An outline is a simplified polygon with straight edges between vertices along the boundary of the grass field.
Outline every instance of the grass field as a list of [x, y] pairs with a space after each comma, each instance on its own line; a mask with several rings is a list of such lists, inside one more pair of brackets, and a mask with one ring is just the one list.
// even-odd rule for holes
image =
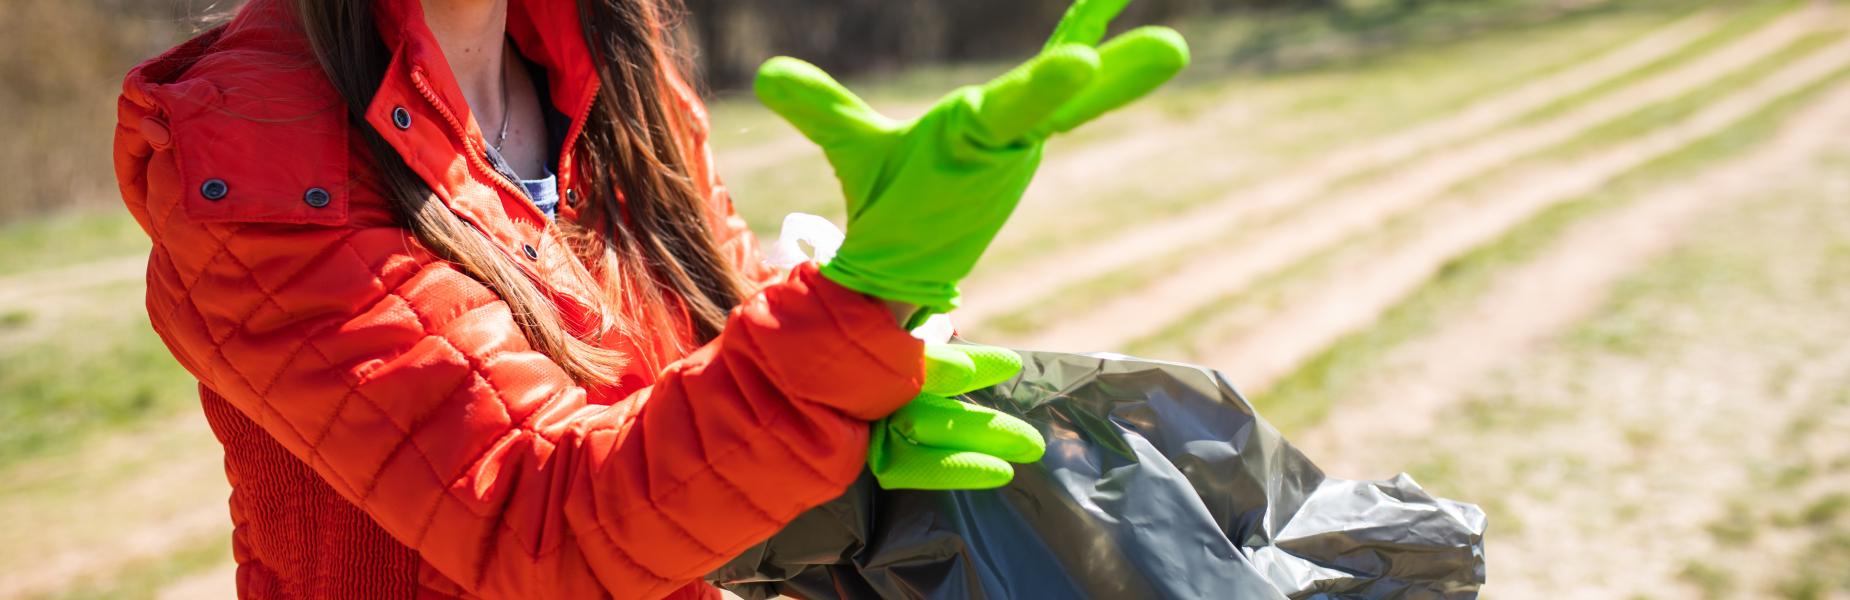
[[[1197, 66], [1161, 95], [1054, 143], [1040, 177], [968, 288], [959, 327], [974, 340], [1070, 351], [1109, 350], [1207, 364], [1226, 371], [1285, 433], [1337, 476], [1384, 477], [1405, 469], [1437, 493], [1482, 504], [1491, 515], [1489, 598], [1850, 598], [1850, 345], [1850, 136], [1850, 12], [1800, 0], [1546, 2], [1500, 0], [1335, 25], [1314, 19], [1261, 28], [1241, 19], [1187, 24]], [[145, 239], [125, 214], [84, 213], [0, 227], [0, 459], [0, 598], [184, 598], [223, 595], [229, 582], [223, 481], [215, 443], [197, 413], [192, 385], [145, 326], [139, 284]], [[743, 216], [767, 239], [790, 210], [839, 217], [838, 193], [821, 155], [746, 97], [723, 96], [712, 103], [718, 159]], [[881, 108], [902, 114], [930, 103], [930, 92], [980, 79], [998, 64], [920, 70], [858, 83]]]

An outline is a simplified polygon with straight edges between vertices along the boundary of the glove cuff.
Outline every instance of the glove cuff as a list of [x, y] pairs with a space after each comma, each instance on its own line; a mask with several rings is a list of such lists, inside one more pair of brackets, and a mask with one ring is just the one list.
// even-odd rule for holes
[[958, 306], [961, 294], [955, 284], [938, 283], [919, 281], [907, 281], [891, 277], [886, 277], [856, 269], [846, 257], [837, 256], [819, 269], [823, 276], [848, 289], [886, 300], [910, 303], [922, 308], [912, 319], [920, 323], [932, 314], [948, 313]]

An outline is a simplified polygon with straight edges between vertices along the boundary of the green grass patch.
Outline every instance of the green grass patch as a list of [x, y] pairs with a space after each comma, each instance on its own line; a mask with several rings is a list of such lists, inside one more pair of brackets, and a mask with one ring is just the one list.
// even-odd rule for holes
[[1556, 117], [1617, 91], [1687, 63], [1697, 57], [1704, 56], [1757, 30], [1802, 4], [1796, 0], [1771, 0], [1746, 3], [1739, 13], [1731, 15], [1723, 25], [1680, 48], [1675, 52], [1591, 87], [1562, 97], [1517, 119], [1517, 124], [1531, 124]]
[[788, 162], [775, 168], [758, 170], [728, 179], [726, 184], [735, 201], [735, 210], [763, 240], [775, 240], [784, 217], [793, 211], [820, 215], [840, 222], [845, 216], [845, 207], [838, 183], [819, 152], [813, 152], [814, 161]]
[[1777, 51], [1712, 81], [1697, 89], [1676, 98], [1648, 105], [1625, 115], [1595, 126], [1569, 140], [1540, 152], [1533, 159], [1555, 160], [1584, 155], [1593, 150], [1640, 137], [1684, 121], [1703, 109], [1791, 64], [1844, 37], [1844, 31], [1824, 31], [1805, 35]]
[[1730, 569], [1700, 560], [1691, 560], [1678, 573], [1678, 578], [1699, 590], [1703, 599], [1716, 599], [1727, 598], [1736, 592], [1739, 585]]
[[70, 213], [0, 225], [0, 276], [72, 265], [146, 252], [150, 245], [145, 234], [125, 210], [99, 210]]
[[24, 327], [48, 329], [44, 332], [24, 331], [0, 335], [0, 398], [0, 424], [0, 467], [82, 443], [87, 437], [174, 413], [197, 404], [195, 381], [175, 361], [152, 330], [139, 303], [139, 281], [134, 283], [94, 291], [95, 297], [73, 302], [98, 302], [98, 306], [79, 317], [59, 318], [54, 322], [34, 323]]
[[[1606, 98], [1617, 92], [1646, 79], [1710, 53], [1722, 46], [1757, 30], [1800, 4], [1794, 0], [1746, 1], [1746, 7], [1730, 6], [1717, 8], [1723, 24], [1670, 54], [1636, 69], [1625, 72], [1584, 89], [1566, 95], [1500, 126], [1499, 131], [1521, 126], [1533, 125]], [[1351, 189], [1428, 156], [1428, 151], [1349, 175], [1330, 183], [1330, 190], [1337, 191]]]
[[11, 310], [0, 312], [0, 333], [21, 328], [31, 322], [33, 316], [30, 311], [22, 310]]
[[1850, 594], [1850, 531], [1835, 529], [1823, 534], [1809, 545], [1802, 557], [1801, 564], [1795, 565], [1794, 572], [1775, 586], [1775, 591], [1781, 597], [1793, 600], [1809, 600], [1841, 597]]
[[1824, 495], [1808, 504], [1782, 523], [1793, 526], [1816, 527], [1829, 526], [1845, 515], [1850, 515], [1850, 494], [1838, 492]]
[[1426, 2], [1342, 2], [1343, 9], [1320, 11], [1278, 11], [1222, 20], [1199, 20], [1177, 24], [1192, 45], [1198, 76], [1245, 72], [1282, 73], [1364, 65], [1396, 51], [1481, 37], [1487, 34], [1503, 35], [1529, 28], [1573, 21], [1606, 19], [1626, 14], [1687, 12], [1709, 3], [1687, 0], [1631, 0], [1571, 4], [1522, 0], [1477, 0]]
[[[1389, 36], [1398, 41], [1383, 48], [1298, 69], [1204, 80], [1161, 99], [1185, 115], [1221, 105], [1229, 98], [1245, 99], [1266, 116], [1260, 122], [1284, 135], [1265, 151], [1315, 155], [1335, 143], [1383, 133], [1457, 111], [1540, 78], [1572, 68], [1690, 12], [1693, 2], [1614, 2], [1536, 20], [1515, 19], [1498, 25], [1465, 29], [1469, 34], [1451, 35], [1420, 34], [1418, 24], [1403, 24], [1410, 31]], [[1236, 138], [1242, 146], [1253, 143], [1254, 132], [1241, 131]], [[1198, 58], [1195, 69], [1211, 72]]]
[[1762, 520], [1749, 503], [1741, 500], [1733, 500], [1728, 503], [1723, 514], [1708, 524], [1705, 529], [1712, 539], [1720, 545], [1726, 547], [1743, 547], [1753, 542], [1759, 535], [1759, 527]]

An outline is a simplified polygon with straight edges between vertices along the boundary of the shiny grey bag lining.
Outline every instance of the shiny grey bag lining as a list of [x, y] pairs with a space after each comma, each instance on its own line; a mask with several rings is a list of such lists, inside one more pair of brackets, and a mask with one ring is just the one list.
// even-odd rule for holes
[[1014, 482], [996, 491], [881, 491], [866, 474], [845, 495], [799, 517], [778, 534], [719, 569], [709, 578], [746, 598], [776, 597], [873, 599], [1134, 598], [1474, 598], [1485, 579], [1484, 513], [1475, 506], [1432, 497], [1405, 475], [1384, 482], [1331, 479], [1282, 438], [1218, 372], [1194, 366], [1119, 356], [1023, 352], [1026, 367], [1018, 379], [962, 398], [1016, 415], [1035, 425], [1049, 442], [1040, 464], [1018, 466]]

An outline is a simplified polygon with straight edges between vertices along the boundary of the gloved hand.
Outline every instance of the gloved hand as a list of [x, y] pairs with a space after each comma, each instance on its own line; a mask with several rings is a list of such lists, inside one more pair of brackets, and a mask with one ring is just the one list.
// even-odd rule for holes
[[955, 90], [918, 119], [900, 123], [881, 115], [817, 67], [794, 58], [778, 57], [767, 61], [758, 72], [754, 88], [761, 101], [822, 148], [842, 186], [848, 208], [847, 240], [821, 273], [841, 285], [877, 297], [921, 306], [914, 320], [956, 307], [959, 282], [967, 275], [1011, 213], [1038, 166], [1045, 138], [1066, 131], [1146, 94], [1176, 74], [1189, 60], [1185, 43], [1176, 31], [1159, 27], [1138, 28], [1097, 47], [1109, 22], [1130, 0], [1076, 0], [1039, 56], [989, 83]]
[[926, 349], [926, 378], [920, 396], [888, 417], [872, 424], [867, 464], [884, 489], [985, 489], [1003, 486], [1013, 478], [1012, 463], [1036, 463], [1045, 451], [1045, 442], [1037, 430], [1024, 421], [998, 411], [948, 398], [1003, 382], [1021, 371], [1021, 357], [1012, 351], [992, 346], [929, 344]]

